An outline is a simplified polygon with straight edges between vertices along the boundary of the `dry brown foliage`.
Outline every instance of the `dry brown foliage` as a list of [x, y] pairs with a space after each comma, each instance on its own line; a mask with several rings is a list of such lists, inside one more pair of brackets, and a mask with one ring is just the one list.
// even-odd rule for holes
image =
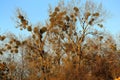
[[[10, 55], [7, 59], [0, 62], [0, 80], [112, 80], [116, 78], [120, 77], [120, 53], [114, 40], [112, 36], [103, 32], [96, 30], [96, 26], [101, 27], [99, 28], [104, 28], [102, 23], [105, 19], [106, 13], [102, 7], [102, 5], [96, 5], [94, 2], [90, 1], [86, 1], [83, 5], [79, 6], [75, 5], [70, 5], [71, 3], [70, 1], [67, 5], [62, 1], [60, 1], [60, 3], [54, 8], [56, 9], [49, 9], [49, 19], [46, 23], [45, 25], [41, 25], [33, 26], [22, 13], [18, 8], [17, 13], [18, 11], [17, 20], [17, 25], [21, 30], [25, 29], [31, 33], [31, 36], [25, 39], [21, 40], [21, 36], [20, 38], [18, 38], [13, 34], [0, 35], [0, 39], [2, 43], [1, 42], [0, 51], [1, 57], [5, 55], [5, 54]], [[74, 0], [71, 2], [75, 4]]]

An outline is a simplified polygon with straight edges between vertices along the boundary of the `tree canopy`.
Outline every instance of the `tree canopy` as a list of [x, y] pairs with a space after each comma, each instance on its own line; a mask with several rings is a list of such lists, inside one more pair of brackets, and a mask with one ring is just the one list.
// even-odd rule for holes
[[[17, 80], [112, 80], [118, 77], [120, 77], [120, 53], [118, 49], [117, 45], [113, 37], [108, 33], [104, 32], [104, 22], [107, 18], [108, 12], [103, 8], [102, 4], [97, 4], [92, 1], [88, 0], [83, 4], [79, 4], [82, 2], [77, 3], [75, 0], [72, 0], [66, 4], [64, 1], [60, 1], [56, 7], [52, 8], [50, 7], [48, 13], [49, 11], [49, 18], [45, 23], [45, 25], [40, 24], [35, 26], [34, 27], [31, 23], [22, 12], [20, 9], [17, 9], [16, 22], [17, 28], [21, 30], [26, 30], [32, 34], [28, 37], [24, 39], [21, 37], [11, 33], [7, 34], [0, 35], [0, 45], [1, 43], [0, 50], [0, 56], [2, 60], [0, 62], [0, 79], [3, 80], [8, 80], [8, 79], [12, 80], [16, 79]], [[7, 58], [4, 57], [7, 56]]]

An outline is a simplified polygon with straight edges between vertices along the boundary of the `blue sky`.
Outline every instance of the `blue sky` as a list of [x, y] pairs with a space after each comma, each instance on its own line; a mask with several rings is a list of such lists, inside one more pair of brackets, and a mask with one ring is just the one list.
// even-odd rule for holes
[[[6, 32], [10, 32], [8, 31], [15, 33], [20, 33], [21, 35], [21, 31], [18, 30], [20, 29], [16, 29], [15, 26], [15, 21], [12, 19], [15, 18], [15, 13], [17, 12], [15, 12], [17, 8], [21, 8], [27, 15], [27, 16], [32, 23], [35, 24], [39, 22], [41, 22], [45, 21], [48, 17], [48, 8], [50, 3], [53, 6], [57, 5], [58, 0], [1, 0], [0, 3], [0, 32], [1, 30], [0, 34]], [[109, 32], [115, 35], [119, 33], [120, 35], [120, 0], [93, 0], [96, 2], [102, 2], [103, 5], [106, 10], [110, 12], [111, 15], [110, 18], [108, 18], [104, 24], [108, 32]], [[66, 1], [68, 0], [64, 0]]]

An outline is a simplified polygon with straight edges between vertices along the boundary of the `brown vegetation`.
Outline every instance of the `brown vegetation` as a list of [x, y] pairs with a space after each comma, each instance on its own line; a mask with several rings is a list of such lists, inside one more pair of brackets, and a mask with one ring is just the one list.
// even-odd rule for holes
[[20, 10], [17, 10], [18, 14], [17, 16], [18, 22], [17, 20], [17, 25], [21, 30], [25, 29], [31, 33], [31, 36], [26, 39], [22, 40], [19, 37], [18, 40], [14, 34], [1, 35], [0, 38], [1, 42], [0, 51], [1, 57], [7, 54], [8, 58], [5, 60], [0, 61], [0, 80], [112, 80], [118, 77], [120, 77], [120, 53], [118, 49], [117, 45], [112, 36], [101, 31], [96, 30], [97, 25], [100, 29], [104, 28], [102, 23], [105, 19], [106, 13], [105, 15], [105, 10], [103, 9], [101, 5], [97, 5], [93, 2], [89, 1], [86, 1], [84, 5], [80, 6], [74, 5], [69, 6], [71, 2], [66, 5], [62, 4], [65, 2], [60, 2], [59, 5], [52, 10], [51, 8], [49, 11], [49, 21], [44, 25], [32, 26], [29, 22], [21, 12]]

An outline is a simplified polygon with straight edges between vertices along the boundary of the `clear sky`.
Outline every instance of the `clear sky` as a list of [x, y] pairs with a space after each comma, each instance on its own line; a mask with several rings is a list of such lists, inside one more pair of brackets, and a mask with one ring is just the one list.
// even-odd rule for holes
[[[1, 0], [0, 3], [0, 32], [1, 30], [0, 34], [6, 32], [10, 31], [14, 33], [18, 32], [19, 33], [20, 33], [18, 28], [17, 30], [15, 27], [15, 21], [12, 19], [15, 18], [15, 12], [17, 8], [21, 8], [27, 15], [27, 16], [32, 23], [35, 24], [42, 21], [42, 22], [48, 18], [48, 8], [50, 3], [53, 7], [54, 6], [57, 4], [58, 0]], [[105, 9], [109, 11], [112, 16], [106, 20], [105, 24], [104, 24], [107, 30], [107, 31], [111, 31], [109, 32], [115, 35], [119, 33], [120, 35], [120, 0], [94, 0], [92, 1], [98, 2], [102, 2]], [[68, 0], [64, 0], [66, 1]]]

